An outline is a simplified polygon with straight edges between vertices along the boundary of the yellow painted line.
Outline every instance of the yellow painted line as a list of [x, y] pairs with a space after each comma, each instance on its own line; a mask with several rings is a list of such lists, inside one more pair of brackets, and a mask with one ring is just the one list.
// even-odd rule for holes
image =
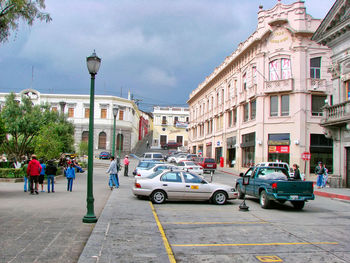
[[277, 256], [269, 256], [263, 255], [265, 256], [256, 256], [257, 259], [261, 262], [283, 262], [283, 260]]
[[171, 246], [176, 247], [212, 247], [231, 246], [272, 246], [291, 245], [317, 245], [321, 244], [336, 245], [340, 243], [336, 242], [295, 242], [293, 243], [252, 243], [224, 244], [174, 244]]
[[152, 203], [153, 202], [149, 202], [156, 222], [159, 230], [161, 234], [165, 248], [167, 252], [169, 259], [170, 263], [176, 263], [176, 261], [173, 253], [167, 238], [165, 234], [164, 230], [161, 223], [160, 222], [154, 207]]
[[235, 221], [237, 222], [163, 222], [163, 224], [174, 225], [207, 225], [222, 224], [226, 225], [237, 224], [268, 224], [268, 222], [264, 221], [263, 221], [243, 222]]

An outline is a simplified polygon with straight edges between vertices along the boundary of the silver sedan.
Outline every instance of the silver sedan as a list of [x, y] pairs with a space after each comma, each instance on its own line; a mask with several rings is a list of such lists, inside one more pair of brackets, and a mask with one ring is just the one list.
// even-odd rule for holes
[[134, 186], [132, 190], [134, 195], [140, 197], [142, 196], [149, 197], [153, 203], [160, 204], [168, 200], [194, 200], [198, 201], [211, 200], [216, 204], [220, 205], [225, 204], [228, 199], [238, 199], [238, 193], [232, 186], [220, 184], [210, 183], [197, 175], [189, 172], [177, 170], [166, 170], [157, 172], [145, 178], [135, 178]]

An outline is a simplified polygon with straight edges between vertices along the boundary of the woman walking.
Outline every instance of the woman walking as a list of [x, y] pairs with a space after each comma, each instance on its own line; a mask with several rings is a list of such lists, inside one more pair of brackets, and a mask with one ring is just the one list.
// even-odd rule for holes
[[110, 158], [111, 162], [109, 167], [107, 171], [105, 172], [110, 174], [109, 179], [109, 186], [112, 191], [113, 189], [113, 183], [116, 189], [117, 188], [119, 187], [118, 173], [117, 175], [118, 171], [117, 163], [114, 157], [115, 156], [111, 156]]
[[75, 178], [75, 170], [74, 165], [72, 162], [69, 167], [68, 167], [66, 171], [67, 185], [67, 191], [73, 192], [72, 191], [73, 181]]

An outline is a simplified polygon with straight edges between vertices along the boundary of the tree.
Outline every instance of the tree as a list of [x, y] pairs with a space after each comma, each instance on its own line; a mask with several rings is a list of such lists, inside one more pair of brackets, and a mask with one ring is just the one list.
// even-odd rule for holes
[[85, 141], [81, 141], [78, 146], [79, 150], [79, 154], [80, 156], [87, 155], [88, 153], [88, 142]]
[[0, 0], [0, 43], [7, 41], [11, 30], [16, 30], [18, 27], [19, 20], [25, 21], [28, 25], [32, 25], [35, 20], [50, 22], [52, 20], [51, 16], [47, 13], [40, 11], [45, 9], [45, 0]]
[[[15, 94], [11, 93], [6, 99], [5, 105], [1, 112], [0, 116], [3, 120], [5, 124], [5, 128], [8, 135], [2, 144], [2, 149], [10, 158], [15, 156], [18, 160], [24, 155], [31, 153], [34, 149], [38, 149], [35, 143], [42, 143], [44, 139], [49, 140], [55, 139], [59, 141], [58, 146], [62, 152], [73, 149], [74, 138], [73, 140], [74, 129], [73, 124], [67, 121], [66, 117], [58, 114], [57, 112], [51, 111], [49, 105], [33, 105], [31, 100], [25, 96], [22, 97], [20, 102], [15, 99]], [[42, 140], [36, 141], [34, 140], [38, 135], [45, 136]]]

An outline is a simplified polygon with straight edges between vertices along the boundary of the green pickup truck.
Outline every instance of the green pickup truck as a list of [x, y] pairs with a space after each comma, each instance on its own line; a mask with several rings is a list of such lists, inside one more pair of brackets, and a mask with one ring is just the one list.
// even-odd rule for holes
[[[269, 208], [271, 204], [271, 201], [275, 201], [283, 203], [289, 200], [296, 209], [301, 210], [304, 206], [306, 201], [310, 200], [314, 200], [313, 187], [313, 182], [296, 180], [290, 178], [287, 170], [281, 167], [251, 167], [245, 174], [241, 173], [239, 178], [236, 181], [236, 189], [239, 194], [239, 198], [243, 199], [245, 194], [256, 197], [260, 199], [260, 204], [262, 208]], [[243, 177], [249, 177], [249, 184], [243, 186]]]

